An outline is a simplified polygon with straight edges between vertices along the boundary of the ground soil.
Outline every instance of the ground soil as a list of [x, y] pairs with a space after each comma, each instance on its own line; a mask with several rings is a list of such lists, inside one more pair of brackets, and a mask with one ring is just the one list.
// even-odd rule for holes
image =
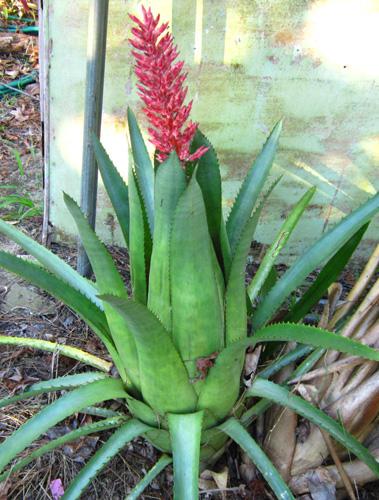
[[[25, 88], [25, 94], [4, 97], [0, 102], [0, 176], [1, 196], [15, 192], [31, 199], [37, 209], [42, 209], [42, 192], [43, 186], [38, 84], [33, 84]], [[81, 320], [65, 306], [20, 279], [0, 270], [0, 334], [22, 336], [50, 340], [77, 346], [99, 356], [108, 357], [102, 345]], [[6, 484], [0, 487], [0, 500], [43, 500], [53, 498], [50, 489], [51, 482], [58, 478], [66, 486], [108, 434], [84, 437], [79, 441], [42, 457], [22, 471], [13, 475]], [[0, 397], [16, 393], [30, 384], [56, 376], [71, 374], [85, 370], [82, 365], [65, 357], [24, 348], [4, 347], [0, 348]], [[157, 452], [143, 440], [137, 439], [123, 450], [98, 477], [82, 498], [87, 499], [115, 500], [124, 498], [125, 494], [157, 460]], [[263, 482], [250, 470], [250, 480], [241, 471], [242, 457], [235, 447], [231, 447], [222, 461], [215, 468], [220, 471], [228, 468], [231, 486], [221, 493], [208, 482], [209, 491], [203, 491], [200, 498], [225, 499], [257, 499], [273, 498], [267, 490]], [[0, 410], [0, 442], [46, 404], [53, 401], [58, 395], [50, 394], [46, 396], [39, 396]], [[0, 74], [2, 81], [7, 82], [38, 69], [34, 50], [29, 54], [0, 54]], [[22, 219], [14, 213], [14, 207], [0, 208], [0, 216], [9, 220], [35, 239], [40, 241], [42, 214]], [[151, 499], [171, 499], [172, 481], [171, 467], [159, 476], [146, 491], [142, 498]], [[89, 415], [79, 413], [63, 422], [38, 441], [38, 446], [95, 419]], [[51, 249], [74, 267], [76, 262], [76, 248], [51, 243]], [[122, 270], [126, 283], [129, 278], [128, 259], [125, 249], [111, 248], [113, 256]], [[352, 286], [362, 264], [358, 262], [343, 275], [345, 292]], [[0, 249], [19, 255], [23, 254], [23, 250], [0, 235]], [[361, 491], [361, 499], [379, 498], [374, 485]], [[115, 410], [120, 409], [121, 403], [116, 402], [107, 406]], [[262, 248], [257, 244], [252, 251], [258, 257]], [[255, 264], [249, 264], [248, 275], [254, 274]], [[5, 185], [16, 186], [5, 190]], [[22, 163], [21, 171], [18, 154]], [[285, 268], [279, 267], [279, 272]]]

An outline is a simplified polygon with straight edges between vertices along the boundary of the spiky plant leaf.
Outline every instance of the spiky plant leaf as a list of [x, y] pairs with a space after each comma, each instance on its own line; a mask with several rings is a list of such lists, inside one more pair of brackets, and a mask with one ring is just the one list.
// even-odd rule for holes
[[176, 414], [169, 414], [168, 419], [173, 455], [174, 477], [174, 500], [192, 500], [198, 497], [198, 488], [200, 448], [203, 412], [199, 412], [182, 415]]
[[261, 192], [265, 181], [271, 168], [276, 151], [282, 127], [282, 121], [279, 121], [275, 126], [244, 180], [230, 212], [226, 226], [232, 253], [233, 254], [244, 227], [251, 214]]
[[134, 299], [143, 304], [146, 304], [147, 298], [147, 288], [146, 249], [146, 238], [142, 202], [137, 186], [134, 172], [132, 168], [129, 168], [129, 192], [130, 214], [129, 252], [130, 260], [131, 281], [133, 294]]
[[96, 381], [73, 390], [67, 394], [53, 402], [27, 421], [0, 445], [0, 472], [19, 453], [50, 428], [74, 413], [89, 405], [116, 398], [123, 398], [127, 395], [121, 380], [106, 378], [108, 379]]
[[[83, 244], [96, 277], [99, 293], [110, 293], [127, 298], [127, 293], [124, 284], [112, 258], [105, 246], [98, 238], [96, 234], [89, 224], [87, 220], [74, 200], [65, 193], [64, 198], [66, 205], [75, 221]], [[127, 328], [124, 319], [113, 309], [111, 305], [105, 304], [104, 309], [111, 334], [127, 374], [131, 381], [134, 387], [139, 388], [139, 367], [134, 339]]]
[[172, 322], [173, 341], [186, 365], [191, 377], [196, 376], [196, 358], [207, 356], [221, 349], [224, 341], [223, 322], [223, 310], [220, 304], [218, 287], [214, 268], [217, 263], [214, 258], [212, 245], [209, 235], [205, 208], [200, 188], [194, 175], [186, 190], [179, 200], [175, 213], [171, 244], [171, 260], [170, 264], [171, 276]]
[[286, 323], [269, 325], [253, 334], [252, 339], [258, 342], [268, 342], [277, 341], [298, 342], [303, 344], [310, 345], [320, 348], [329, 349], [358, 356], [375, 361], [379, 361], [379, 351], [359, 342], [328, 331], [323, 329], [307, 325]]
[[147, 473], [142, 479], [127, 495], [125, 500], [137, 500], [143, 492], [149, 485], [159, 474], [163, 470], [172, 462], [172, 458], [167, 455], [162, 455], [156, 463]]
[[53, 274], [79, 291], [94, 303], [101, 309], [103, 308], [102, 304], [97, 297], [98, 290], [94, 284], [83, 277], [69, 265], [42, 245], [39, 244], [29, 237], [13, 226], [1, 220], [0, 221], [0, 232], [5, 235], [10, 239], [20, 245], [24, 250], [37, 259], [38, 262]]
[[249, 218], [242, 233], [240, 240], [237, 246], [232, 260], [225, 296], [226, 339], [226, 344], [228, 345], [234, 342], [245, 338], [247, 334], [247, 306], [245, 280], [245, 274], [246, 262], [252, 239], [257, 223], [257, 216]]
[[122, 425], [101, 447], [75, 477], [63, 495], [62, 500], [74, 500], [79, 499], [82, 493], [88, 486], [92, 480], [111, 459], [130, 441], [140, 435], [149, 430], [149, 427], [135, 419], [131, 419]]
[[[240, 392], [240, 381], [246, 347], [237, 342], [224, 349], [218, 356], [213, 365], [209, 370], [205, 380], [200, 390], [197, 408], [205, 410], [205, 424], [207, 428], [216, 424], [226, 417], [237, 400]], [[232, 350], [233, 345], [239, 346]]]
[[367, 229], [369, 224], [366, 224], [359, 229], [326, 264], [316, 279], [300, 299], [286, 316], [284, 321], [292, 322], [296, 322], [301, 320], [321, 298], [326, 292], [329, 286], [338, 279], [339, 275], [345, 267], [362, 238]]
[[153, 234], [154, 224], [154, 174], [153, 169], [149, 155], [140, 130], [135, 117], [131, 109], [129, 107], [127, 111], [127, 115], [134, 165], [134, 170], [136, 174], [138, 186], [142, 195], [144, 207], [146, 213], [151, 235]]
[[281, 356], [275, 360], [262, 370], [258, 373], [260, 378], [268, 378], [279, 372], [283, 368], [305, 356], [313, 351], [313, 347], [305, 345], [299, 345], [289, 352]]
[[103, 300], [109, 302], [123, 317], [129, 329], [135, 337], [139, 361], [144, 368], [141, 372], [141, 389], [145, 400], [154, 410], [163, 415], [168, 412], [175, 412], [182, 413], [192, 411], [196, 406], [196, 394], [188, 379], [187, 371], [175, 347], [169, 334], [155, 316], [144, 306], [131, 300], [123, 300], [109, 295], [101, 296]]
[[289, 500], [294, 500], [293, 495], [280, 474], [266, 455], [256, 442], [241, 424], [235, 418], [231, 418], [218, 427], [227, 434], [242, 448], [257, 467], [275, 494], [278, 499]]
[[197, 128], [191, 147], [192, 152], [196, 151], [199, 147], [204, 146], [209, 148], [207, 152], [198, 160], [196, 172], [196, 178], [202, 192], [205, 206], [209, 231], [214, 247], [217, 256], [220, 264], [223, 262], [220, 238], [221, 233], [222, 213], [222, 194], [220, 168], [216, 152], [214, 148], [206, 136]]
[[298, 259], [286, 272], [257, 307], [252, 319], [254, 328], [257, 329], [264, 325], [292, 291], [302, 284], [304, 280], [309, 274], [326, 260], [330, 258], [364, 225], [379, 211], [379, 193], [378, 193], [357, 209], [343, 219], [326, 234], [322, 237], [304, 253]]
[[148, 307], [157, 316], [168, 331], [171, 331], [171, 308], [170, 285], [170, 244], [174, 213], [179, 199], [186, 187], [186, 180], [184, 171], [175, 152], [173, 152], [158, 168], [155, 179], [155, 189], [154, 200], [155, 206], [154, 215], [155, 219], [154, 232], [154, 241], [149, 278]]
[[313, 187], [308, 190], [293, 208], [282, 226], [273, 242], [267, 251], [257, 271], [247, 289], [248, 294], [251, 302], [254, 302], [270, 272], [280, 252], [287, 242], [300, 219], [304, 211], [310, 202], [315, 192], [316, 188]]
[[333, 437], [361, 460], [379, 477], [379, 464], [373, 455], [357, 440], [338, 423], [326, 414], [298, 396], [296, 396], [283, 387], [269, 381], [257, 378], [247, 392], [249, 396], [267, 398], [282, 406], [289, 408], [312, 422], [329, 433]]
[[129, 247], [129, 201], [128, 188], [123, 179], [114, 165], [105, 149], [96, 135], [97, 134], [92, 135], [93, 150], [104, 185], [109, 196], [124, 238], [127, 247]]
[[115, 347], [112, 339], [104, 312], [97, 307], [92, 301], [75, 289], [55, 276], [46, 271], [39, 266], [20, 258], [14, 256], [5, 252], [0, 251], [0, 265], [4, 268], [20, 276], [35, 285], [46, 291], [63, 302], [77, 313], [90, 327], [102, 341], [108, 350], [123, 380], [126, 379], [125, 371]]
[[315, 327], [298, 324], [290, 324], [283, 323], [268, 326], [255, 333], [252, 337], [232, 343], [223, 350], [216, 359], [215, 364], [209, 370], [205, 383], [200, 391], [198, 408], [208, 408], [216, 418], [220, 419], [224, 417], [238, 398], [241, 367], [240, 358], [244, 353], [247, 347], [264, 342], [275, 342], [279, 341], [296, 342], [313, 346], [336, 350], [370, 359], [379, 361], [379, 351], [355, 341]]
[[70, 389], [93, 382], [98, 380], [102, 380], [109, 377], [105, 373], [99, 372], [86, 372], [73, 375], [69, 375], [52, 379], [53, 380], [44, 381], [36, 383], [30, 386], [23, 392], [14, 396], [9, 396], [0, 400], [0, 408], [13, 404], [18, 401], [24, 400], [39, 394], [56, 391]]
[[20, 460], [8, 470], [0, 475], [0, 482], [7, 479], [12, 474], [22, 469], [33, 461], [47, 453], [50, 452], [59, 447], [88, 435], [120, 426], [126, 420], [126, 416], [114, 416], [97, 422], [85, 425], [49, 442], [46, 444], [29, 453], [26, 457]]

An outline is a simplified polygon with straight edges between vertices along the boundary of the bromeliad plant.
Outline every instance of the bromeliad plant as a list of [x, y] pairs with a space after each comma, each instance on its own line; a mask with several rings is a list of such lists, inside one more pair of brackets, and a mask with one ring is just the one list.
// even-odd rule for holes
[[[97, 282], [88, 281], [53, 254], [10, 225], [0, 221], [0, 231], [19, 244], [39, 261], [37, 265], [1, 251], [0, 265], [42, 288], [64, 302], [81, 316], [104, 343], [118, 372], [118, 378], [110, 375], [111, 364], [75, 348], [42, 341], [2, 336], [0, 342], [60, 351], [97, 369], [36, 384], [23, 393], [0, 401], [0, 407], [43, 392], [63, 390], [67, 392], [24, 424], [0, 445], [0, 480], [6, 480], [9, 475], [44, 453], [80, 436], [106, 429], [118, 428], [99, 449], [66, 490], [65, 499], [77, 498], [103, 466], [133, 438], [142, 435], [163, 453], [162, 458], [127, 498], [136, 498], [153, 478], [172, 460], [174, 469], [174, 497], [181, 500], [198, 498], [198, 467], [213, 463], [220, 457], [231, 438], [250, 456], [278, 498], [293, 498], [291, 491], [247, 429], [254, 419], [275, 403], [295, 411], [326, 431], [379, 475], [379, 464], [371, 454], [335, 420], [292, 392], [290, 387], [267, 380], [284, 366], [305, 358], [290, 377], [300, 376], [312, 366], [313, 348], [331, 349], [379, 361], [379, 351], [334, 333], [299, 323], [335, 279], [358, 244], [370, 220], [379, 211], [379, 195], [374, 196], [340, 222], [302, 255], [279, 280], [275, 277], [274, 262], [314, 194], [314, 188], [307, 191], [291, 212], [266, 254], [249, 286], [245, 285], [245, 263], [263, 205], [274, 186], [260, 197], [276, 151], [282, 124], [276, 125], [242, 184], [226, 222], [222, 214], [220, 172], [215, 150], [193, 122], [186, 125], [191, 108], [185, 101], [183, 63], [176, 61], [178, 54], [166, 24], [160, 25], [149, 10], [143, 10], [143, 20], [132, 17], [135, 24], [132, 41], [140, 92], [151, 127], [148, 134], [157, 148], [153, 167], [134, 114], [127, 110], [133, 161], [126, 186], [96, 137], [93, 142], [99, 168], [129, 250], [133, 297], [129, 298], [123, 282], [106, 248], [99, 240], [75, 202], [65, 194], [65, 202], [74, 219], [93, 268]], [[247, 387], [240, 383], [246, 349], [263, 343], [275, 345], [288, 341], [299, 343], [296, 349], [268, 364], [270, 357], [266, 354], [266, 366]], [[90, 410], [105, 418], [76, 430], [33, 451], [7, 469], [13, 459], [51, 427], [76, 412], [86, 411]], [[316, 281], [290, 311], [286, 322], [275, 324], [275, 314], [312, 270], [327, 263]], [[116, 398], [125, 402], [125, 415], [113, 415], [96, 405]]]

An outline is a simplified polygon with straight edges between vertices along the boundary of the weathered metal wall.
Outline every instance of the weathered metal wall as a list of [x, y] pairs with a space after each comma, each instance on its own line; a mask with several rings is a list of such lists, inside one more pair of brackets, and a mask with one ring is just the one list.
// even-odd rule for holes
[[[284, 130], [272, 176], [285, 175], [271, 197], [259, 229], [259, 240], [268, 243], [292, 205], [309, 185], [318, 185], [318, 192], [288, 247], [286, 257], [301, 252], [304, 244], [309, 244], [338, 219], [379, 189], [379, 64], [377, 52], [379, 45], [379, 0], [156, 0], [143, 2], [169, 22], [189, 71], [190, 96], [194, 98], [193, 117], [218, 149], [222, 167], [225, 210], [229, 206], [243, 176], [270, 129], [280, 117], [285, 116]], [[49, 28], [46, 42], [50, 52], [48, 83], [49, 114], [48, 137], [50, 144], [50, 219], [59, 234], [73, 235], [73, 224], [62, 202], [62, 189], [79, 199], [79, 188], [86, 54], [87, 12], [88, 0], [44, 0], [45, 22]], [[102, 139], [124, 177], [129, 159], [125, 128], [126, 106], [131, 106], [138, 114], [143, 128], [146, 123], [141, 115], [127, 40], [130, 28], [127, 12], [139, 13], [141, 3], [133, 0], [111, 0], [107, 55]], [[120, 241], [107, 197], [100, 188], [98, 218], [98, 231], [107, 242]], [[378, 235], [379, 222], [378, 218], [369, 230], [363, 250], [363, 255]]]

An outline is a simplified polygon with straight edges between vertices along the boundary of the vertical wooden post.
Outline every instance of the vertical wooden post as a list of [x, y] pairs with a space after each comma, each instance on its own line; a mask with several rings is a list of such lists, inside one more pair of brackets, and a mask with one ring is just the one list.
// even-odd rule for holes
[[[102, 109], [106, 47], [108, 11], [109, 0], [89, 0], [89, 15], [88, 30], [86, 87], [84, 119], [83, 154], [81, 185], [81, 207], [91, 226], [95, 228], [98, 172], [92, 145], [92, 133], [100, 138]], [[78, 272], [84, 276], [89, 276], [91, 269], [88, 258], [82, 245], [79, 240], [78, 247], [78, 261], [77, 266]]]

